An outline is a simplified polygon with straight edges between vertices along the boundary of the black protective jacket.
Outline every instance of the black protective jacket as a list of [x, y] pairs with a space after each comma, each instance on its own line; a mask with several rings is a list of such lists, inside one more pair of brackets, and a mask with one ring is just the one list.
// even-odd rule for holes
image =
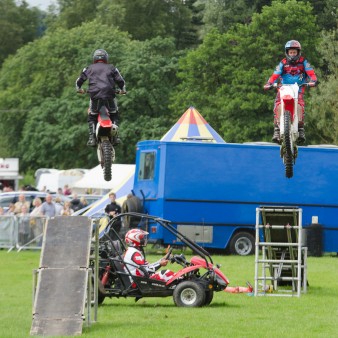
[[111, 202], [111, 203], [106, 205], [105, 209], [105, 213], [109, 214], [109, 212], [114, 211], [117, 215], [121, 213], [121, 209], [120, 205], [115, 202]]
[[116, 83], [121, 90], [125, 87], [125, 82], [123, 78], [116, 67], [111, 64], [106, 64], [102, 62], [92, 64], [83, 70], [80, 76], [76, 81], [76, 88], [80, 89], [84, 82], [88, 79], [89, 81], [88, 91], [92, 99], [105, 99], [115, 97], [114, 90]]

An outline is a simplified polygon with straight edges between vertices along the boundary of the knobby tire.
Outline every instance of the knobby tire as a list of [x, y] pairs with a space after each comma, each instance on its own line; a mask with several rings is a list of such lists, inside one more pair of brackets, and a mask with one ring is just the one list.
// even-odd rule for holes
[[102, 142], [103, 160], [103, 164], [104, 178], [106, 181], [110, 181], [112, 177], [112, 173], [111, 169], [112, 163], [112, 147], [111, 143], [107, 140], [105, 140]]
[[291, 115], [289, 111], [285, 111], [284, 116], [284, 143], [285, 149], [283, 161], [285, 166], [285, 173], [287, 178], [291, 178], [293, 175], [293, 161], [294, 163], [293, 148], [291, 130]]

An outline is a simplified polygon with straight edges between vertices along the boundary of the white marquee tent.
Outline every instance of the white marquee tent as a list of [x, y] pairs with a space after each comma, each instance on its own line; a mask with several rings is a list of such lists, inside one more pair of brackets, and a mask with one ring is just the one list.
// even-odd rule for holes
[[126, 182], [130, 180], [131, 176], [134, 177], [135, 165], [123, 164], [112, 164], [112, 177], [111, 181], [105, 181], [103, 175], [103, 168], [99, 165], [90, 170], [79, 180], [74, 183], [71, 187], [73, 192], [81, 193], [85, 193], [89, 189], [96, 191], [97, 194], [104, 194], [112, 190], [116, 190], [122, 185]]

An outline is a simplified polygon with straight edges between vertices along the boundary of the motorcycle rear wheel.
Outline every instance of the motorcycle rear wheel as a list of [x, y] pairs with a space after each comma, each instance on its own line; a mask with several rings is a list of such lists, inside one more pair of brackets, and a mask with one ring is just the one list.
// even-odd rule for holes
[[285, 174], [287, 178], [289, 178], [293, 177], [293, 170], [294, 156], [293, 151], [294, 153], [294, 147], [291, 132], [291, 115], [289, 111], [285, 111], [284, 116], [284, 147], [283, 162], [285, 166]]
[[112, 177], [112, 173], [111, 169], [112, 163], [112, 147], [111, 143], [107, 140], [104, 140], [102, 143], [102, 148], [103, 156], [102, 160], [103, 162], [103, 166], [104, 178], [106, 181], [110, 181]]

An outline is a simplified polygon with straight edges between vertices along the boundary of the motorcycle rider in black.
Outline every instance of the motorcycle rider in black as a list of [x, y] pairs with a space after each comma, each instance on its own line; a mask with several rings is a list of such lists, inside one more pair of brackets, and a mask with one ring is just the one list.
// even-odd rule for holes
[[[119, 114], [117, 103], [114, 90], [116, 83], [121, 90], [120, 94], [126, 94], [125, 82], [118, 69], [113, 65], [108, 63], [108, 53], [102, 49], [97, 49], [93, 55], [93, 63], [84, 69], [79, 77], [76, 81], [76, 88], [77, 92], [82, 93], [86, 92], [81, 87], [86, 80], [89, 79], [88, 92], [90, 95], [90, 103], [88, 111], [88, 123], [89, 139], [87, 143], [87, 146], [95, 147], [97, 144], [95, 132], [99, 111], [104, 104], [108, 108], [111, 121], [115, 125], [117, 131]], [[118, 137], [116, 136], [113, 141], [113, 146], [119, 143]]]

